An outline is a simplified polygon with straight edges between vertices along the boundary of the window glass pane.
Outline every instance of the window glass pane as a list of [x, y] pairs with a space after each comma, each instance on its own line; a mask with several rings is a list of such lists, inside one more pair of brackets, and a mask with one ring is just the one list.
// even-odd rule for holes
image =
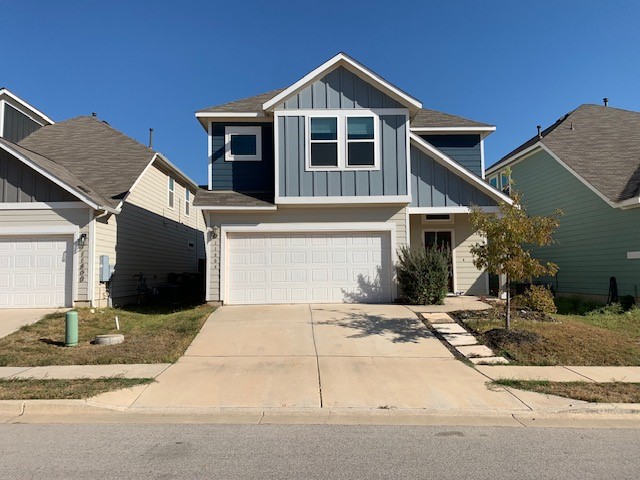
[[366, 139], [374, 140], [374, 119], [371, 117], [347, 117], [348, 138], [349, 140]]
[[490, 179], [490, 183], [494, 188], [498, 188], [497, 183], [497, 177], [494, 177]]
[[311, 118], [311, 140], [337, 140], [337, 118], [333, 117], [324, 117], [320, 118]]
[[338, 161], [337, 150], [337, 143], [311, 143], [311, 166], [317, 167], [318, 166], [337, 166]]
[[353, 143], [354, 142], [348, 144], [348, 166], [374, 166], [374, 142], [361, 142]]
[[190, 215], [190, 205], [189, 203], [185, 203], [185, 213], [187, 216]]
[[427, 214], [426, 216], [426, 220], [435, 221], [439, 221], [437, 220], [444, 221], [450, 221], [450, 219], [451, 219], [449, 214]]
[[501, 184], [502, 188], [508, 187], [509, 183], [509, 180], [507, 175], [503, 174], [501, 176]]
[[173, 208], [174, 206], [174, 193], [175, 192], [171, 191], [169, 193], [168, 203], [169, 207]]
[[256, 135], [231, 135], [231, 155], [256, 155]]
[[170, 177], [169, 178], [169, 188], [172, 192], [174, 189], [174, 179]]

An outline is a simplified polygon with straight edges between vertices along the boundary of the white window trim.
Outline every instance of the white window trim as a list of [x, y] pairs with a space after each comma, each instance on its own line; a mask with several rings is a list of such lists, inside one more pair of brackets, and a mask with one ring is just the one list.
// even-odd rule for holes
[[185, 187], [185, 200], [184, 213], [186, 217], [190, 217], [190, 214], [192, 206], [191, 193], [189, 189]]
[[[452, 213], [435, 213], [427, 214], [429, 213], [422, 215], [422, 223], [431, 225], [432, 224], [454, 224], [454, 217]], [[428, 219], [427, 216], [430, 215], [448, 215], [449, 219]]]
[[[352, 109], [348, 110], [314, 110], [305, 114], [305, 171], [376, 171], [381, 169], [381, 135], [379, 114], [371, 110], [365, 109]], [[374, 166], [351, 166], [347, 165], [348, 150], [347, 117], [373, 117], [374, 121]], [[337, 118], [338, 165], [336, 167], [320, 166], [311, 166], [311, 118], [328, 117]], [[314, 140], [314, 143], [332, 143], [335, 141], [322, 141]], [[357, 142], [361, 140], [351, 140], [351, 142]], [[290, 115], [292, 111], [286, 111]]]
[[[167, 205], [169, 209], [174, 210], [175, 210], [175, 199], [176, 201], [175, 192], [175, 183], [176, 185], [175, 179], [171, 176], [170, 175], [166, 178], [168, 178], [167, 183]], [[173, 188], [171, 187], [171, 183], [173, 179]], [[170, 202], [170, 198], [173, 198], [173, 202]], [[171, 197], [171, 194], [173, 194], [173, 197]]]
[[[262, 126], [225, 126], [225, 161], [262, 161]], [[231, 137], [234, 135], [254, 135], [256, 138], [256, 155], [233, 155], [231, 151]]]
[[451, 232], [451, 242], [452, 264], [453, 290], [454, 291], [449, 293], [457, 294], [458, 289], [457, 288], [456, 261], [456, 253], [455, 232], [455, 228], [440, 228], [435, 227], [431, 228], [426, 228], [422, 229], [421, 242], [424, 249], [426, 245], [425, 240], [425, 233], [430, 232]]

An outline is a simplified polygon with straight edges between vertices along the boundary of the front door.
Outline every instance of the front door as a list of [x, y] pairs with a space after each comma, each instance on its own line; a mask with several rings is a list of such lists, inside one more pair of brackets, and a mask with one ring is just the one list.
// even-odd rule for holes
[[[424, 231], [425, 238], [424, 239], [425, 249], [436, 245], [440, 248], [446, 248], [452, 253], [452, 231]], [[451, 261], [450, 265], [449, 282], [449, 292], [454, 292], [453, 277], [453, 255], [450, 256]]]

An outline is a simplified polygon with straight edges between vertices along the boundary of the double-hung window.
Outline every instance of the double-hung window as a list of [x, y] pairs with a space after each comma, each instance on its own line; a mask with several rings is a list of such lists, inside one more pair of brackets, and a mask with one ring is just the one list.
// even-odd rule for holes
[[172, 209], [174, 208], [175, 187], [175, 183], [173, 178], [172, 177], [168, 177], [168, 207]]
[[379, 169], [379, 157], [380, 143], [378, 127], [378, 117], [372, 114], [338, 112], [334, 115], [325, 113], [317, 116], [311, 115], [307, 121], [308, 155], [307, 169], [316, 170], [344, 170], [357, 169], [372, 170]]
[[225, 129], [225, 161], [262, 161], [262, 151], [261, 126], [227, 126]]

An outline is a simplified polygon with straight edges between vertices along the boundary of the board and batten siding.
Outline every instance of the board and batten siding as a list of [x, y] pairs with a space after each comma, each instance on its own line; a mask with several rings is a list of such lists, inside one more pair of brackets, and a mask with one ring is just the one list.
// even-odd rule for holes
[[[372, 206], [365, 208], [349, 206], [342, 207], [303, 208], [289, 207], [279, 207], [277, 211], [259, 213], [224, 213], [220, 212], [210, 213], [204, 213], [209, 215], [208, 226], [219, 228], [224, 225], [253, 225], [273, 223], [292, 224], [302, 226], [306, 223], [341, 223], [350, 224], [378, 222], [393, 223], [396, 227], [396, 247], [407, 245], [406, 216], [404, 207], [400, 208], [396, 206]], [[210, 252], [208, 262], [210, 277], [208, 288], [208, 301], [220, 301], [220, 276], [221, 244], [220, 237], [209, 239]], [[395, 258], [395, 252], [392, 252], [392, 258]]]
[[[133, 276], [143, 274], [150, 286], [166, 283], [168, 273], [197, 272], [198, 260], [205, 258], [204, 245], [204, 224], [202, 213], [191, 206], [190, 216], [185, 216], [185, 187], [174, 177], [175, 193], [173, 209], [168, 207], [168, 178], [169, 174], [154, 164], [143, 175], [138, 183], [127, 198], [114, 224], [102, 225], [97, 223], [96, 228], [100, 233], [96, 247], [96, 268], [99, 268], [99, 258], [101, 254], [116, 255], [111, 262], [115, 264], [111, 295], [115, 304], [127, 303], [136, 299], [139, 280]], [[115, 251], [109, 244], [113, 239], [115, 229]], [[98, 285], [98, 294], [103, 297], [102, 286]], [[190, 192], [193, 201], [194, 192]]]
[[477, 176], [482, 178], [481, 140], [480, 135], [465, 134], [467, 135], [421, 135], [419, 136], [441, 151]]
[[0, 149], [0, 203], [45, 202], [64, 202], [77, 201], [77, 198], [25, 164], [3, 149]]
[[551, 261], [560, 267], [556, 277], [550, 280], [560, 293], [594, 295], [606, 300], [608, 293], [610, 276], [616, 277], [619, 295], [637, 295], [640, 291], [640, 260], [627, 259], [627, 252], [640, 250], [640, 208], [625, 210], [613, 208], [552, 158], [547, 152], [542, 151], [529, 156], [512, 166], [511, 176], [515, 183], [515, 187], [522, 195], [522, 202], [530, 215], [549, 215], [559, 208], [565, 214], [559, 218], [560, 225], [554, 236], [555, 242], [552, 246], [531, 248], [533, 256], [545, 262]]
[[[229, 190], [251, 192], [274, 192], [274, 151], [273, 124], [263, 122], [261, 123], [238, 123], [212, 124], [211, 149], [212, 156], [211, 161], [211, 180], [212, 190]], [[261, 128], [262, 146], [262, 161], [225, 161], [225, 130], [226, 126], [257, 126]]]
[[327, 74], [284, 102], [279, 108], [285, 110], [308, 109], [344, 109], [365, 108], [369, 109], [378, 108], [404, 108], [404, 106], [344, 67], [340, 66]]
[[493, 206], [497, 205], [496, 201], [447, 168], [443, 166], [421, 150], [411, 145], [411, 188], [412, 196], [411, 207], [452, 207], [473, 205], [480, 206]]
[[3, 128], [2, 137], [12, 142], [17, 143], [35, 131], [39, 129], [42, 125], [33, 120], [9, 104], [8, 102], [4, 101], [4, 111]]
[[407, 178], [406, 117], [402, 115], [379, 115], [381, 141], [379, 143], [380, 148], [381, 168], [377, 170], [363, 170], [307, 171], [305, 159], [306, 149], [305, 126], [306, 116], [277, 116], [279, 175], [279, 195], [283, 197], [363, 196], [388, 196], [407, 195]]
[[410, 217], [411, 249], [424, 248], [424, 231], [453, 231], [454, 249], [453, 248], [455, 286], [456, 290], [466, 295], [486, 295], [488, 291], [488, 277], [484, 271], [476, 268], [473, 264], [473, 256], [470, 249], [476, 244], [484, 242], [484, 238], [474, 232], [467, 214], [453, 214], [453, 223], [447, 223], [425, 222], [425, 215], [412, 214]]
[[[13, 227], [35, 228], [40, 227], [79, 227], [79, 233], [89, 235], [90, 208], [80, 206], [76, 208], [52, 209], [0, 210], [0, 228]], [[84, 302], [88, 300], [89, 245], [87, 241], [82, 249], [74, 244], [74, 249], [79, 252], [77, 267], [77, 273], [78, 286], [76, 296], [72, 301], [77, 302]]]

